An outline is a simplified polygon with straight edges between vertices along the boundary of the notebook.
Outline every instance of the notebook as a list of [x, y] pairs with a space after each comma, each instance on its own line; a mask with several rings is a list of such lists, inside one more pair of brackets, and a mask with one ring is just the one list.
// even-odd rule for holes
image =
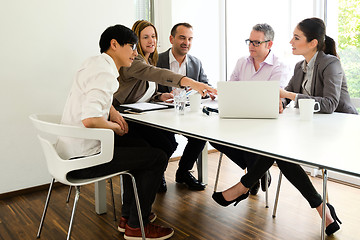
[[141, 103], [123, 104], [116, 108], [116, 109], [122, 113], [139, 113], [147, 111], [157, 110], [161, 109], [165, 109], [169, 108], [168, 106], [157, 104], [156, 103], [140, 102]]
[[222, 118], [277, 118], [279, 114], [279, 81], [222, 81], [217, 83], [219, 116]]

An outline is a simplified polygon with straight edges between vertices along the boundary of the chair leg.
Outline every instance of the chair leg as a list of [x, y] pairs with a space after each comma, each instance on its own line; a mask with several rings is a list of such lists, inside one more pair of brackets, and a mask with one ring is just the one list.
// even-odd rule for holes
[[266, 182], [265, 187], [265, 199], [266, 201], [265, 208], [269, 208], [268, 199], [268, 183], [269, 173], [270, 175], [269, 171], [269, 169], [265, 174], [265, 184]]
[[281, 183], [282, 179], [282, 172], [280, 171], [279, 175], [278, 184], [277, 188], [275, 201], [274, 206], [273, 213], [272, 217], [275, 218], [276, 216], [277, 207], [278, 203], [279, 196]]
[[121, 204], [123, 204], [123, 177], [124, 176], [120, 175], [120, 194]]
[[[326, 193], [326, 202], [330, 203], [329, 202], [329, 196], [327, 191]], [[320, 169], [322, 170], [322, 178], [324, 181], [324, 169]]]
[[46, 214], [48, 206], [50, 199], [53, 186], [53, 185], [55, 181], [55, 180], [53, 177], [52, 180], [50, 184], [46, 200], [42, 216], [38, 230], [37, 234], [37, 238], [40, 238], [41, 233], [42, 229]]
[[69, 186], [69, 189], [67, 197], [66, 203], [69, 203], [70, 195], [71, 197], [72, 186]]
[[222, 162], [223, 154], [224, 153], [220, 152], [219, 161], [217, 170], [215, 184], [214, 188], [214, 192], [216, 192], [219, 178], [221, 164]]
[[132, 182], [134, 194], [135, 199], [137, 208], [138, 215], [141, 231], [142, 235], [142, 239], [145, 240], [146, 240], [144, 227], [143, 222], [141, 210], [140, 203], [137, 190], [136, 183], [135, 179], [133, 175], [129, 173], [124, 173], [130, 176], [132, 180]]
[[75, 189], [76, 189], [76, 193], [75, 195], [73, 207], [70, 221], [69, 226], [67, 237], [67, 240], [70, 240], [71, 236], [72, 227], [74, 218], [77, 205], [80, 195], [80, 186], [76, 186]]
[[110, 178], [109, 180], [111, 192], [112, 200], [113, 207], [114, 221], [117, 221], [116, 215], [116, 211], [115, 204], [114, 195], [113, 188], [112, 179]]

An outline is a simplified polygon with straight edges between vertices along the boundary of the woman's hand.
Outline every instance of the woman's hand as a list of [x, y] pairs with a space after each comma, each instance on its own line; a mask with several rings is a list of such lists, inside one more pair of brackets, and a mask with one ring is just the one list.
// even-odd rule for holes
[[296, 93], [290, 92], [285, 90], [281, 88], [280, 89], [280, 98], [285, 98], [290, 99], [294, 101], [296, 96]]
[[215, 95], [217, 94], [217, 90], [213, 88], [206, 84], [199, 82], [193, 80], [187, 77], [183, 77], [180, 82], [181, 86], [186, 86], [190, 87], [200, 93], [202, 97], [206, 96], [208, 93], [211, 97], [211, 95]]
[[283, 106], [282, 100], [280, 97], [279, 102], [279, 113], [282, 113], [284, 109]]
[[159, 96], [159, 100], [164, 102], [170, 99], [173, 99], [174, 97], [172, 93], [163, 93]]

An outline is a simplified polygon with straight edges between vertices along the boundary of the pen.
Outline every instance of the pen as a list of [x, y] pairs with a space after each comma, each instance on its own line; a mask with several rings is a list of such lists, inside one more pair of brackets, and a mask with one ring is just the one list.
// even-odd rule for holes
[[125, 113], [138, 114], [138, 115], [143, 114], [143, 113], [131, 111], [130, 109], [127, 109], [123, 111]]
[[193, 90], [189, 90], [191, 91], [186, 92], [186, 96], [192, 95], [193, 94], [197, 92], [198, 91]]

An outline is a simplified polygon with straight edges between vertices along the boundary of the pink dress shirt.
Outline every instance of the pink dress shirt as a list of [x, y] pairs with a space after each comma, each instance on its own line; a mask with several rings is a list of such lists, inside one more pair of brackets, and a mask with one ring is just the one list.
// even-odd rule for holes
[[247, 57], [240, 58], [237, 63], [233, 72], [230, 78], [230, 81], [280, 81], [280, 87], [282, 88], [286, 87], [290, 79], [291, 75], [291, 71], [290, 66], [279, 61], [278, 57], [275, 56], [271, 50], [270, 52], [264, 61], [260, 65], [258, 71], [256, 71], [253, 63], [253, 59], [251, 56]]

